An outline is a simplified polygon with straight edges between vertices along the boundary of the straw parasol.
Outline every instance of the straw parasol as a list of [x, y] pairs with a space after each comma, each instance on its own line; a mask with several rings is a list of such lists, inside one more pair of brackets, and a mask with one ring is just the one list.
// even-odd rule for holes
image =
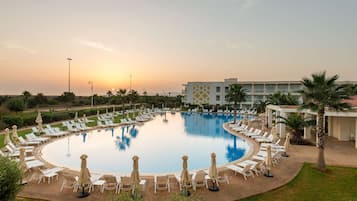
[[100, 115], [100, 113], [98, 109], [97, 111], [97, 117], [101, 116]]
[[10, 142], [11, 142], [9, 134], [9, 130], [7, 127], [5, 130], [4, 145], [6, 145]]
[[106, 114], [110, 113], [108, 112], [108, 108], [106, 108]]
[[248, 114], [249, 113], [245, 112], [243, 120], [243, 124], [248, 124]]
[[273, 141], [277, 140], [279, 137], [278, 137], [276, 125], [272, 127], [271, 132], [271, 133], [273, 137]]
[[41, 134], [43, 130], [42, 124], [43, 120], [42, 119], [41, 113], [42, 112], [38, 111], [38, 114], [35, 121], [38, 125], [38, 130], [40, 135]]
[[91, 177], [88, 167], [87, 169], [87, 155], [84, 154], [80, 156], [81, 162], [81, 167], [79, 176], [78, 181], [78, 185], [82, 187], [82, 191], [79, 195], [78, 197], [85, 197], [89, 195], [89, 193], [85, 192], [84, 193], [84, 189], [85, 185], [87, 185], [91, 184], [90, 176]]
[[25, 160], [25, 148], [20, 148], [19, 162], [18, 165], [20, 170], [24, 173], [26, 172], [27, 168]]
[[83, 114], [83, 119], [85, 122], [86, 118], [86, 114]]
[[132, 156], [133, 164], [133, 169], [131, 175], [132, 183], [134, 186], [134, 188], [139, 187], [140, 180], [139, 175], [139, 167], [138, 162], [139, 158], [138, 156], [134, 156], [133, 158]]
[[78, 112], [75, 112], [75, 114], [74, 121], [78, 121]]
[[267, 148], [267, 154], [265, 162], [266, 169], [267, 171], [264, 175], [264, 176], [269, 177], [273, 177], [273, 176], [270, 171], [272, 167], [272, 158], [271, 149], [271, 145], [268, 145]]
[[115, 106], [113, 106], [113, 115], [115, 112]]
[[15, 126], [14, 124], [12, 127], [12, 136], [14, 139], [18, 139], [17, 128], [16, 124]]
[[290, 141], [290, 133], [287, 133], [284, 145], [284, 154], [283, 152], [282, 156], [286, 157], [290, 156], [287, 154], [288, 147], [289, 149]]
[[211, 166], [209, 168], [209, 173], [208, 173], [210, 178], [211, 178], [213, 182], [213, 186], [208, 190], [214, 191], [218, 191], [219, 190], [217, 186], [218, 186], [217, 177], [218, 177], [218, 173], [216, 165], [216, 155], [215, 153], [211, 153]]
[[181, 182], [186, 191], [187, 195], [191, 194], [187, 191], [187, 186], [190, 186], [191, 181], [189, 177], [188, 166], [188, 156], [185, 155], [182, 157], [183, 163], [182, 169], [183, 167], [181, 174]]

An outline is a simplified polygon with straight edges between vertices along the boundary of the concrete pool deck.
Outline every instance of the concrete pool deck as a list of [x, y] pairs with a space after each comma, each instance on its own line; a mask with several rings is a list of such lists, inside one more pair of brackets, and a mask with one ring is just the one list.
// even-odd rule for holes
[[[266, 192], [284, 185], [293, 179], [299, 172], [304, 162], [308, 162], [315, 163], [317, 155], [317, 149], [313, 146], [302, 146], [292, 145], [289, 149], [289, 153], [290, 157], [282, 159], [279, 165], [272, 169], [273, 178], [269, 178], [262, 176], [258, 176], [253, 178], [249, 178], [246, 182], [241, 175], [235, 176], [232, 171], [226, 170], [224, 172], [229, 178], [231, 184], [221, 184], [219, 192], [211, 192], [205, 189], [199, 189], [192, 194], [206, 201], [214, 201], [218, 200], [227, 201], [235, 200]], [[50, 184], [45, 183], [37, 184], [37, 180], [32, 181], [24, 187], [19, 196], [58, 201], [77, 200], [75, 193], [67, 189], [60, 193], [60, 187], [63, 179], [60, 175], [59, 182], [54, 182]], [[329, 165], [357, 167], [357, 150], [354, 149], [353, 142], [340, 142], [332, 138], [328, 138], [327, 144], [325, 152], [326, 162]], [[179, 188], [176, 180], [173, 176], [170, 180], [171, 188], [171, 193], [165, 192], [159, 192], [154, 195], [154, 182], [153, 177], [144, 177], [147, 181], [145, 191], [143, 192], [144, 200], [151, 201], [162, 201], [169, 200], [173, 194], [179, 192]], [[112, 191], [107, 191], [102, 194], [97, 190], [88, 197], [82, 200], [105, 200], [109, 199], [114, 195]], [[239, 135], [238, 133], [231, 131], [235, 134]], [[37, 178], [35, 173], [34, 178]]]

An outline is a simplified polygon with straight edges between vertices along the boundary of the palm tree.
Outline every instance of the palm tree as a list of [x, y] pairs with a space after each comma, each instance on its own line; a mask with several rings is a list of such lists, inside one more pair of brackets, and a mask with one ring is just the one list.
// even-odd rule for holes
[[301, 114], [295, 113], [291, 113], [287, 118], [280, 116], [277, 118], [282, 119], [278, 122], [276, 123], [280, 124], [284, 124], [291, 129], [292, 136], [291, 140], [292, 144], [305, 144], [303, 138], [302, 140], [303, 131], [305, 127], [311, 126], [316, 124], [316, 121], [309, 119], [304, 119], [304, 118]]
[[246, 90], [239, 84], [232, 84], [229, 89], [228, 94], [227, 92], [226, 98], [228, 102], [233, 102], [234, 112], [234, 123], [236, 123], [237, 105], [244, 101], [245, 101], [246, 95], [247, 97]]
[[24, 101], [25, 105], [27, 106], [28, 101], [29, 99], [32, 95], [29, 91], [25, 90], [22, 94]]
[[311, 78], [303, 78], [302, 83], [304, 87], [300, 92], [304, 100], [302, 107], [317, 112], [317, 132], [318, 140], [317, 144], [318, 150], [318, 157], [317, 166], [320, 171], [326, 171], [324, 152], [326, 136], [324, 131], [326, 126], [323, 123], [325, 111], [326, 107], [337, 110], [337, 111], [346, 110], [350, 109], [351, 107], [348, 103], [341, 101], [350, 98], [351, 92], [348, 90], [350, 87], [346, 85], [339, 85], [335, 82], [338, 80], [339, 76], [335, 75], [331, 77], [326, 77], [326, 72], [312, 74]]
[[289, 93], [285, 94], [280, 92], [276, 92], [276, 93], [268, 95], [267, 100], [267, 104], [280, 105], [298, 105], [299, 103], [299, 101], [297, 97]]

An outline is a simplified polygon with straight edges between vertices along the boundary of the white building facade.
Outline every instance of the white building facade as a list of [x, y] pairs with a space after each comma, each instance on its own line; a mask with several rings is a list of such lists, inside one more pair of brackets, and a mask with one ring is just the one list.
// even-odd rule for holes
[[230, 78], [225, 80], [222, 82], [189, 82], [183, 85], [184, 86], [183, 93], [183, 101], [185, 104], [204, 105], [206, 104], [211, 105], [223, 105], [228, 104], [225, 98], [231, 84], [240, 84], [246, 90], [247, 94], [246, 101], [241, 103], [241, 107], [253, 107], [254, 104], [260, 101], [265, 101], [268, 95], [278, 92], [287, 93], [291, 93], [291, 94], [299, 97], [298, 91], [303, 88], [299, 81], [240, 81], [236, 78]]

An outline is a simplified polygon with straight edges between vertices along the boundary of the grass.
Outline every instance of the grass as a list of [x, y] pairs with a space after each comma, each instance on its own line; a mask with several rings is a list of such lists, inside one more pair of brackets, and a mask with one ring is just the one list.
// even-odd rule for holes
[[277, 201], [275, 200], [284, 201], [312, 201], [310, 200], [319, 201], [357, 201], [357, 168], [342, 167], [328, 166], [328, 173], [322, 173], [315, 169], [313, 164], [309, 164], [305, 163], [299, 175], [286, 185], [273, 191], [254, 196], [239, 201]]
[[[87, 118], [94, 121], [89, 123], [85, 124], [89, 127], [92, 127], [97, 126], [97, 118], [96, 116], [92, 116]], [[30, 129], [27, 129], [23, 130], [18, 130], [18, 136], [20, 136], [24, 137], [26, 133], [27, 134], [32, 132], [32, 130]], [[62, 123], [58, 123], [54, 124], [51, 124], [52, 127], [58, 127], [62, 130], [66, 131], [67, 129], [67, 127], [62, 126]], [[120, 123], [120, 119], [124, 118], [123, 117], [123, 115], [121, 114], [114, 118], [114, 123]], [[0, 148], [3, 148], [4, 146], [4, 135], [0, 135]], [[138, 116], [138, 112], [134, 112], [136, 113], [130, 113], [129, 116], [130, 117], [135, 119], [136, 116]], [[10, 129], [10, 131], [10, 137], [12, 134]]]

